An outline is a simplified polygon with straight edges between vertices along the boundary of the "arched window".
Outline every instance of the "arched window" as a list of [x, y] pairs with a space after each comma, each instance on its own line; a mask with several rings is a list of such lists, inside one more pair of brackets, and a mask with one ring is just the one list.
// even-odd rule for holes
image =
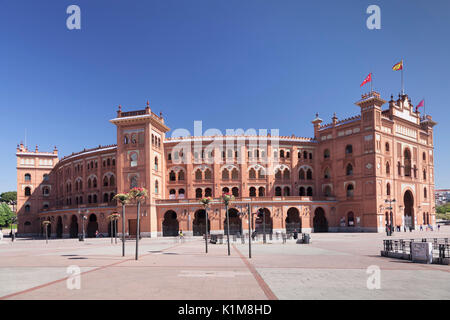
[[305, 173], [303, 169], [300, 169], [299, 174], [299, 180], [304, 180], [305, 178]]
[[24, 177], [26, 182], [30, 182], [31, 180], [31, 175], [27, 173], [27, 175], [26, 173]]
[[285, 180], [289, 180], [290, 178], [290, 173], [289, 169], [286, 168], [283, 173], [283, 179]]
[[202, 190], [201, 188], [197, 188], [196, 191], [196, 197], [197, 199], [202, 198]]
[[427, 189], [425, 186], [424, 191], [424, 197], [426, 200], [427, 196]]
[[224, 187], [223, 189], [222, 187], [222, 194], [228, 194], [229, 192], [229, 188], [228, 187]]
[[107, 203], [108, 202], [109, 196], [106, 192], [103, 196], [103, 203]]
[[25, 196], [31, 196], [31, 188], [29, 187], [25, 187], [24, 192]]
[[423, 161], [426, 161], [426, 154], [424, 151], [422, 155]]
[[300, 187], [299, 190], [299, 196], [305, 196], [306, 195], [305, 188], [304, 187]]
[[158, 194], [159, 192], [159, 184], [158, 180], [155, 180], [155, 194]]
[[30, 205], [26, 204], [28, 205], [25, 205], [25, 212], [28, 212], [26, 213], [30, 212], [31, 208]]
[[307, 190], [307, 194], [305, 195], [309, 196], [313, 196], [313, 191], [312, 187], [308, 187]]
[[137, 160], [138, 158], [137, 153], [132, 153], [130, 156], [130, 166], [133, 167], [137, 166]]
[[107, 176], [105, 176], [103, 180], [103, 186], [106, 187], [108, 186], [109, 181]]
[[390, 166], [389, 162], [386, 162], [386, 174], [390, 174]]
[[282, 179], [282, 175], [281, 170], [278, 169], [275, 174], [275, 178], [276, 180], [280, 180]]
[[210, 180], [212, 176], [212, 173], [210, 169], [206, 169], [205, 172], [205, 180]]
[[195, 173], [195, 179], [198, 180], [202, 180], [202, 171], [199, 169], [197, 169]]
[[250, 187], [249, 192], [250, 197], [256, 197], [256, 188], [254, 187]]
[[330, 157], [330, 153], [329, 149], [325, 149], [324, 152], [324, 159], [329, 159]]
[[290, 159], [288, 158], [290, 158], [290, 153], [288, 150], [286, 153], [286, 158]]
[[411, 154], [409, 150], [410, 149], [405, 149], [404, 154], [404, 175], [407, 176], [411, 176]]
[[275, 196], [280, 196], [282, 195], [282, 191], [281, 187], [276, 187], [275, 190]]
[[249, 171], [249, 179], [256, 179], [256, 172], [254, 168], [251, 168]]
[[353, 175], [353, 166], [349, 163], [346, 168], [346, 175], [349, 176]]
[[423, 173], [423, 179], [426, 180], [427, 178], [426, 171], [424, 168]]
[[212, 197], [212, 189], [210, 188], [206, 188], [205, 191], [205, 197]]
[[312, 180], [312, 170], [310, 169], [308, 169], [306, 175], [306, 179], [308, 180]]
[[303, 154], [303, 158], [306, 160], [308, 155], [306, 150], [305, 152], [304, 150]]
[[180, 199], [184, 199], [185, 197], [185, 190], [183, 189], [179, 189], [178, 191], [179, 197]]
[[283, 195], [286, 196], [290, 196], [290, 188], [286, 186], [287, 187], [284, 187], [283, 191]]
[[313, 158], [313, 154], [311, 153], [309, 153], [309, 159], [312, 160]]
[[158, 171], [158, 159], [156, 156], [154, 159], [154, 170], [157, 171]]
[[258, 178], [260, 179], [264, 179], [265, 176], [265, 172], [262, 168], [258, 170]]
[[95, 193], [93, 196], [93, 203], [97, 203], [97, 196]]
[[347, 226], [352, 227], [354, 226], [354, 214], [353, 212], [349, 212], [347, 215]]
[[222, 179], [224, 180], [228, 180], [229, 178], [229, 171], [226, 169], [225, 168], [222, 172]]
[[[115, 186], [115, 177], [112, 175], [111, 174], [110, 181], [110, 186]], [[80, 182], [81, 184], [81, 181]]]
[[239, 177], [238, 170], [235, 168], [234, 167], [231, 173], [231, 176], [232, 180], [238, 180]]
[[97, 188], [97, 178], [94, 177], [93, 180], [93, 188]]
[[43, 191], [43, 195], [45, 196], [49, 195], [50, 191], [48, 187], [45, 187], [41, 190]]
[[329, 168], [327, 167], [324, 172], [324, 179], [330, 179], [331, 177]]
[[233, 187], [232, 189], [232, 193], [234, 197], [238, 198], [239, 196], [239, 189], [237, 187]]
[[172, 197], [173, 199], [175, 197], [176, 191], [175, 189], [171, 189], [170, 188], [169, 193]]
[[168, 153], [168, 161], [171, 161], [172, 160], [171, 153]]
[[130, 189], [137, 187], [138, 187], [138, 177], [134, 175], [134, 176], [131, 177], [130, 182]]
[[353, 184], [349, 184], [346, 189], [347, 193], [347, 197], [353, 197], [354, 192], [354, 188]]
[[180, 181], [184, 181], [185, 179], [185, 175], [184, 170], [180, 170], [178, 173], [178, 180]]
[[397, 163], [398, 171], [398, 175], [401, 176], [401, 166], [400, 162]]
[[388, 142], [386, 142], [385, 145], [385, 151], [388, 152], [390, 151], [390, 147]]
[[90, 177], [88, 180], [88, 188], [89, 190], [92, 186], [92, 183]]
[[258, 190], [258, 197], [264, 197], [265, 195], [265, 188], [263, 187], [259, 187]]
[[284, 150], [280, 150], [280, 158], [284, 158]]
[[390, 183], [387, 183], [386, 188], [386, 193], [389, 197], [391, 194], [391, 189], [390, 191], [391, 187], [390, 189]]
[[172, 169], [169, 173], [169, 181], [176, 181], [176, 175], [174, 171]]
[[124, 144], [128, 144], [129, 143], [129, 139], [127, 135], [125, 135], [124, 138]]
[[331, 188], [330, 186], [326, 186], [324, 190], [324, 196], [329, 197], [331, 196]]
[[347, 145], [345, 148], [345, 154], [352, 154], [353, 152], [352, 145]]

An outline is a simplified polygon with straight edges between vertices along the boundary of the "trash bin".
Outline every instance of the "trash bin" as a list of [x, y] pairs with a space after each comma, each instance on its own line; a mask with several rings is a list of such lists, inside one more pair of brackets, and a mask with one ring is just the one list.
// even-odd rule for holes
[[310, 235], [308, 234], [304, 234], [303, 239], [303, 243], [305, 244], [309, 244], [310, 242]]
[[78, 237], [79, 239], [79, 241], [84, 241], [83, 237], [84, 236], [80, 234]]

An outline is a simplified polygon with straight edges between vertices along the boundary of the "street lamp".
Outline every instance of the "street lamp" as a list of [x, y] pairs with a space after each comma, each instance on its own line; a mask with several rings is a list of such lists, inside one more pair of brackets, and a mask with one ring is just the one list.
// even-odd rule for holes
[[396, 201], [395, 199], [388, 198], [390, 199], [385, 199], [385, 203], [389, 203], [389, 207], [386, 207], [386, 209], [390, 210], [389, 219], [389, 226], [390, 230], [388, 235], [392, 235], [393, 221], [393, 215], [392, 208], [393, 210], [392, 203], [393, 203], [397, 202]]
[[85, 230], [84, 223], [85, 225], [84, 221], [88, 219], [87, 218], [86, 214], [89, 212], [88, 209], [85, 209], [85, 213], [81, 213], [81, 211], [82, 210], [78, 209], [78, 212], [81, 218], [82, 222], [82, 237], [80, 241], [84, 241], [85, 239]]

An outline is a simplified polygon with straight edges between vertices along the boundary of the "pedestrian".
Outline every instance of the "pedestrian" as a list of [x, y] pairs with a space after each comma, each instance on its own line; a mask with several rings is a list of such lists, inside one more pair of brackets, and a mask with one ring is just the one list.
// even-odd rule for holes
[[438, 231], [440, 230], [440, 224], [437, 225]]
[[406, 225], [404, 225], [404, 232], [406, 232]]
[[420, 231], [423, 231], [423, 225], [421, 223], [420, 227]]
[[100, 237], [99, 236], [99, 232], [100, 231], [96, 230], [95, 235], [96, 238]]
[[179, 238], [182, 243], [184, 239], [183, 231], [181, 229], [179, 232]]

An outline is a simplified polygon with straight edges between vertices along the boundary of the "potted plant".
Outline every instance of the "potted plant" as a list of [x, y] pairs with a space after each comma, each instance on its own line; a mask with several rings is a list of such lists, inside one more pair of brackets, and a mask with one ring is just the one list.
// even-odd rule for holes
[[125, 256], [125, 222], [126, 224], [125, 215], [125, 205], [129, 203], [130, 199], [130, 198], [129, 194], [125, 193], [118, 193], [120, 194], [116, 194], [113, 199], [114, 199], [119, 203], [121, 204], [122, 208], [122, 256]]
[[130, 190], [128, 194], [131, 200], [136, 201], [137, 205], [137, 220], [136, 241], [136, 250], [135, 259], [138, 260], [138, 245], [140, 234], [140, 204], [147, 196], [148, 198], [148, 193], [146, 189], [141, 187], [135, 187]]
[[230, 255], [230, 249], [229, 230], [230, 232], [229, 223], [229, 218], [228, 207], [231, 202], [234, 201], [234, 197], [231, 193], [227, 192], [222, 194], [222, 200], [225, 206], [227, 223], [227, 235], [228, 251], [228, 255]]

